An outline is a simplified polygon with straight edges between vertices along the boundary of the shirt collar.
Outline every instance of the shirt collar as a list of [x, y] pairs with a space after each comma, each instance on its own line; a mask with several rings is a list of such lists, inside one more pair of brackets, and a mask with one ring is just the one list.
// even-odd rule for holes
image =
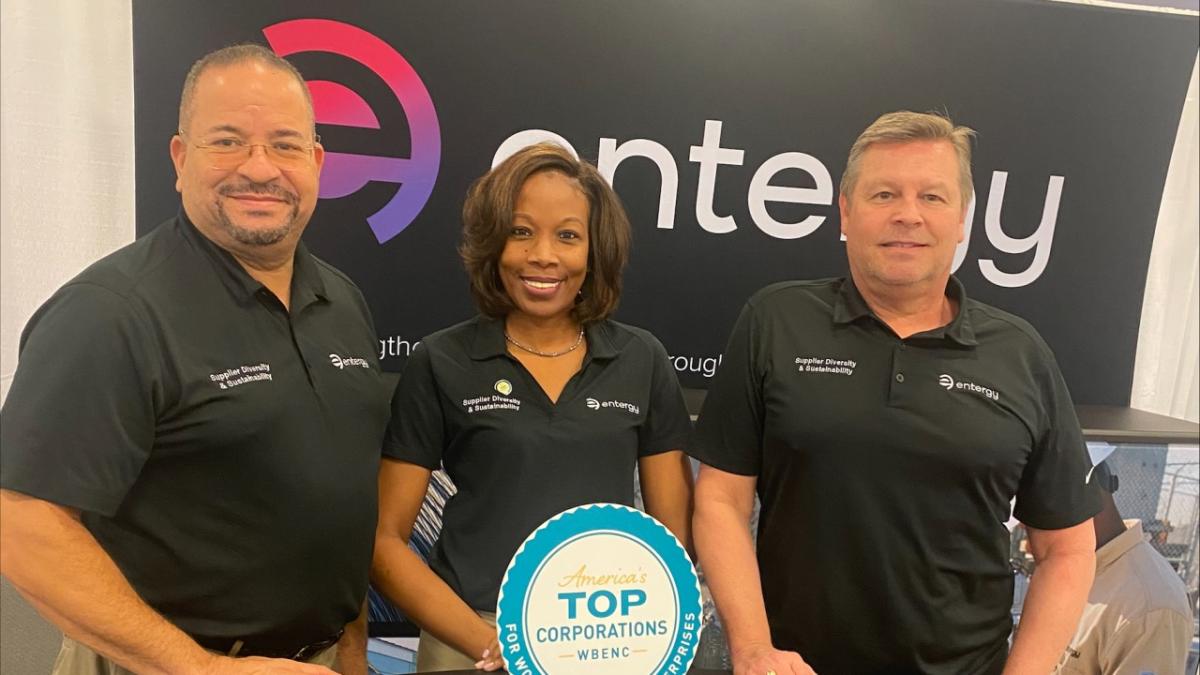
[[618, 351], [612, 339], [610, 322], [604, 321], [596, 321], [586, 325], [585, 332], [588, 343], [588, 352], [587, 359], [612, 359], [618, 355]]
[[1127, 552], [1145, 540], [1141, 521], [1136, 519], [1123, 520], [1127, 529], [1098, 549], [1096, 553], [1096, 569], [1098, 574], [1114, 563]]
[[[965, 346], [974, 346], [978, 344], [973, 326], [966, 311], [968, 302], [964, 287], [958, 279], [951, 274], [946, 287], [946, 295], [957, 304], [958, 309], [955, 316], [949, 324], [932, 330], [920, 333], [912, 337], [948, 339]], [[833, 309], [833, 323], [846, 325], [865, 317], [870, 317], [881, 323], [858, 290], [851, 277], [847, 276], [841, 282]]]
[[292, 306], [297, 309], [319, 301], [328, 301], [328, 296], [324, 282], [315, 258], [311, 255], [303, 241], [299, 241], [295, 252], [292, 285]]
[[[507, 355], [508, 351], [505, 336], [503, 318], [482, 317], [478, 319], [469, 355], [474, 360], [482, 360]], [[587, 353], [586, 360], [614, 358], [618, 353], [611, 337], [608, 322], [600, 321], [587, 324], [584, 329], [587, 342]]]
[[[206, 237], [190, 220], [181, 208], [174, 224], [186, 239], [204, 254], [214, 265], [220, 278], [230, 292], [240, 301], [250, 301], [265, 288], [262, 283], [254, 279], [231, 254]], [[328, 300], [324, 283], [316, 263], [303, 242], [298, 242], [294, 259], [291, 305], [293, 309], [299, 309], [319, 300]]]

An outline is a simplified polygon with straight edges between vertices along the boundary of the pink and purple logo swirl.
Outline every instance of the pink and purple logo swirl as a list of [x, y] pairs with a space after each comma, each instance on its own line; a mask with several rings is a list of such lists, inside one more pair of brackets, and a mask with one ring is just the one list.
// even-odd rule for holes
[[[422, 210], [432, 191], [439, 170], [441, 148], [439, 123], [430, 95], [416, 71], [395, 49], [375, 35], [350, 24], [324, 19], [295, 19], [267, 26], [263, 32], [271, 48], [282, 58], [301, 52], [328, 52], [354, 60], [377, 74], [386, 84], [405, 112], [411, 135], [411, 153], [409, 159], [326, 151], [318, 196], [322, 198], [337, 198], [353, 194], [373, 180], [400, 185], [393, 199], [366, 220], [381, 245], [403, 231]], [[380, 123], [371, 107], [358, 93], [339, 83], [326, 80], [307, 81], [313, 100], [315, 121], [324, 124], [379, 129]]]

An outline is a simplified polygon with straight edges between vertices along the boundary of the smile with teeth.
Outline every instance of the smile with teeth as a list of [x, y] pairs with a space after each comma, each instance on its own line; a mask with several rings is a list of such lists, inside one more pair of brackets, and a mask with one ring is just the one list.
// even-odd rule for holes
[[532, 288], [542, 290], [548, 290], [557, 288], [562, 282], [562, 280], [538, 279], [526, 277], [522, 277], [523, 283]]

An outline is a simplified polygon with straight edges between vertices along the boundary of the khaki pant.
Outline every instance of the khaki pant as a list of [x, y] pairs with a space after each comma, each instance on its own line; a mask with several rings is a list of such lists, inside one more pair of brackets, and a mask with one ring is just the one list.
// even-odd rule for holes
[[[417, 671], [422, 672], [429, 672], [459, 670], [474, 670], [474, 664], [479, 660], [479, 654], [472, 657], [463, 654], [427, 632], [422, 630], [419, 638], [417, 660]], [[494, 627], [496, 623], [495, 614], [490, 612], [477, 611], [480, 617], [490, 625]]]
[[[53, 668], [52, 675], [134, 675], [132, 672], [112, 662], [84, 645], [64, 636], [63, 643]], [[332, 669], [336, 666], [337, 646], [334, 645], [314, 656], [308, 663], [324, 666]]]

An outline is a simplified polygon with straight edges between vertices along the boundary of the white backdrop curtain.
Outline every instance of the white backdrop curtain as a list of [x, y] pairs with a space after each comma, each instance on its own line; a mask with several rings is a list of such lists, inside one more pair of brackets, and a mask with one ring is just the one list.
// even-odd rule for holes
[[58, 287], [96, 259], [134, 239], [133, 90], [131, 9], [129, 0], [0, 0], [0, 269], [0, 401], [7, 393], [15, 369], [19, 333], [34, 311]]
[[1143, 307], [1131, 400], [1132, 407], [1200, 422], [1200, 333], [1197, 328], [1200, 311], [1200, 168], [1200, 106], [1198, 102], [1198, 60], [1192, 71], [1156, 227]]

